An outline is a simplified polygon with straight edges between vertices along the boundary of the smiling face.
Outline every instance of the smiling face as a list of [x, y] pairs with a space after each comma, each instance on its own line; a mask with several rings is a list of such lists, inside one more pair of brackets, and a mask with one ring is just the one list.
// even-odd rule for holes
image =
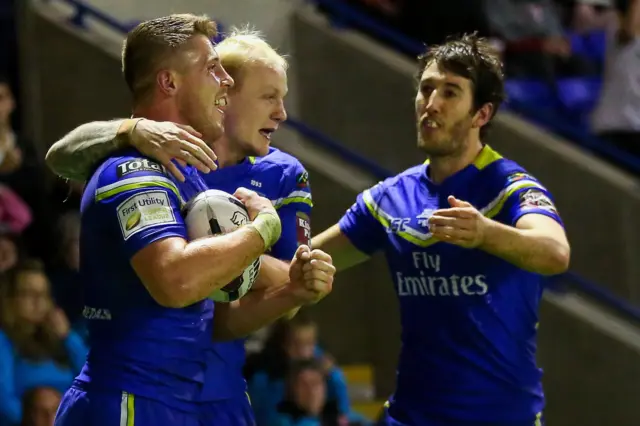
[[284, 104], [284, 98], [288, 92], [286, 71], [278, 65], [270, 65], [260, 62], [253, 62], [245, 65], [240, 72], [238, 85], [229, 93], [230, 103], [226, 110], [225, 125], [226, 137], [246, 156], [265, 156], [268, 152], [272, 134], [276, 131], [281, 123], [286, 120], [287, 116]]
[[233, 85], [233, 81], [221, 64], [218, 55], [209, 39], [202, 35], [197, 35], [190, 42], [189, 48], [184, 54], [177, 67], [177, 74], [174, 93], [180, 114], [189, 124], [204, 135], [207, 140], [216, 140], [223, 134], [227, 91]]

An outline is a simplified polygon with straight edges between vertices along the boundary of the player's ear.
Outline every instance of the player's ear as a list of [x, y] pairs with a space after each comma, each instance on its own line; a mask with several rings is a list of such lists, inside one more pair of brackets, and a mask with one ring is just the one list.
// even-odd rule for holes
[[479, 128], [483, 126], [489, 122], [492, 116], [494, 107], [492, 103], [485, 103], [482, 107], [477, 110], [473, 118], [472, 123], [472, 128]]
[[156, 81], [158, 86], [162, 92], [168, 96], [172, 96], [176, 93], [179, 86], [179, 76], [174, 72], [170, 70], [160, 70], [157, 74]]

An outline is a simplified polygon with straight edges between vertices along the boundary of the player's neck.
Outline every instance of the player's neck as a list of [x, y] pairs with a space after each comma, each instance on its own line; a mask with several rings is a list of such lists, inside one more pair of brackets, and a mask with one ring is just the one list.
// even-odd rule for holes
[[214, 142], [212, 148], [216, 154], [218, 161], [218, 167], [221, 168], [232, 166], [238, 164], [244, 160], [245, 156], [241, 151], [236, 150], [232, 148], [232, 145], [226, 135], [224, 135]]
[[429, 171], [430, 171], [429, 176], [432, 182], [438, 184], [470, 165], [474, 161], [481, 151], [483, 146], [479, 139], [470, 143], [469, 143], [464, 151], [458, 154], [449, 156], [435, 157], [430, 158]]
[[148, 103], [136, 106], [133, 110], [133, 117], [145, 118], [150, 120], [159, 121], [168, 121], [179, 124], [190, 125], [182, 116], [179, 112], [178, 109], [164, 102]]

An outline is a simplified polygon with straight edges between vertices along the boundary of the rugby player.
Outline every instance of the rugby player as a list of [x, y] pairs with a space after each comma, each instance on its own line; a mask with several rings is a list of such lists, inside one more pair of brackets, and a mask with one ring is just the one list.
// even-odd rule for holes
[[[276, 318], [302, 304], [317, 301], [330, 289], [333, 271], [330, 257], [319, 251], [310, 252], [307, 246], [298, 247], [293, 262], [285, 270], [265, 257], [258, 282], [289, 281], [281, 290], [264, 297], [245, 297], [254, 318], [249, 318], [231, 304], [213, 317], [213, 303], [205, 298], [215, 289], [226, 285], [259, 256], [275, 244], [280, 234], [280, 221], [269, 200], [241, 187], [235, 193], [246, 205], [253, 222], [229, 234], [187, 242], [185, 225], [180, 215], [184, 192], [167, 178], [163, 169], [133, 149], [126, 149], [95, 165], [82, 200], [83, 220], [81, 270], [87, 283], [85, 315], [90, 321], [91, 350], [86, 365], [63, 400], [56, 421], [57, 425], [88, 425], [136, 424], [147, 425], [195, 425], [204, 422], [199, 406], [207, 353], [213, 332], [225, 337], [238, 337], [253, 329], [255, 322], [264, 317]], [[215, 24], [207, 18], [190, 15], [173, 15], [141, 23], [128, 35], [123, 52], [123, 70], [134, 99], [134, 116], [192, 125], [209, 144], [221, 136], [226, 92], [234, 83], [222, 66], [210, 40], [215, 34]], [[141, 121], [137, 118], [124, 126], [131, 130]], [[193, 178], [192, 169], [185, 166], [182, 171]]]
[[542, 276], [566, 272], [571, 252], [561, 219], [547, 189], [521, 166], [505, 158], [481, 141], [487, 127], [503, 100], [503, 70], [499, 58], [484, 40], [468, 35], [431, 48], [419, 58], [418, 89], [415, 102], [419, 148], [427, 154], [428, 162], [411, 168], [364, 191], [338, 223], [312, 239], [312, 246], [331, 253], [338, 271], [356, 265], [378, 251], [385, 252], [400, 305], [402, 347], [397, 372], [396, 390], [385, 406], [383, 425], [452, 426], [531, 426], [541, 424], [544, 401], [540, 370], [536, 365], [536, 340], [539, 306], [543, 290]]
[[[235, 30], [215, 47], [222, 65], [233, 78], [236, 84], [228, 92], [229, 104], [225, 107], [224, 135], [213, 144], [220, 168], [217, 172], [200, 175], [208, 188], [220, 189], [232, 193], [240, 186], [254, 189], [271, 200], [281, 220], [282, 235], [269, 254], [281, 260], [291, 260], [299, 245], [308, 245], [310, 237], [310, 217], [312, 202], [307, 172], [297, 159], [270, 146], [271, 135], [287, 117], [283, 101], [288, 91], [286, 73], [288, 62], [266, 43], [257, 32], [246, 30]], [[184, 130], [172, 124], [143, 120], [130, 129], [131, 125], [126, 119], [107, 122], [94, 122], [79, 127], [52, 146], [47, 157], [49, 165], [57, 173], [66, 178], [84, 180], [88, 177], [95, 162], [117, 149], [112, 140], [119, 140], [119, 147], [130, 144], [166, 165], [181, 180], [185, 179], [182, 168], [171, 163], [170, 158], [178, 158], [195, 164], [196, 159], [205, 158], [198, 165], [202, 171], [216, 166], [201, 155], [206, 152], [197, 132], [188, 129]], [[230, 342], [213, 342], [209, 355], [202, 402], [203, 417], [212, 424], [244, 425], [254, 423], [242, 372], [245, 356], [243, 339]], [[187, 148], [178, 152], [178, 140]], [[256, 286], [259, 291], [260, 280]]]

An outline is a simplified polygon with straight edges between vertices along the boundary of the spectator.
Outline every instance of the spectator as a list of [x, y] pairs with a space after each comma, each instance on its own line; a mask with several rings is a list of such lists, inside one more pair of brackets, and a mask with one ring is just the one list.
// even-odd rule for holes
[[0, 232], [0, 276], [6, 273], [18, 264], [20, 257], [21, 249], [18, 237], [12, 234]]
[[51, 281], [53, 297], [57, 305], [62, 308], [70, 322], [74, 327], [78, 326], [84, 329], [84, 322], [82, 318], [83, 300], [83, 287], [81, 283], [79, 271], [79, 248], [80, 226], [80, 214], [76, 211], [68, 211], [59, 218], [56, 235], [58, 243], [57, 257], [54, 261], [49, 274]]
[[597, 70], [596, 66], [583, 57], [573, 54], [570, 42], [566, 36], [559, 10], [552, 0], [484, 0], [485, 10], [491, 33], [502, 40], [505, 45], [504, 49], [506, 73], [510, 77], [542, 78], [553, 85], [558, 77], [595, 74]]
[[62, 393], [70, 386], [75, 375], [80, 371], [88, 351], [79, 335], [70, 329], [69, 323], [62, 310], [53, 305], [50, 294], [49, 283], [40, 262], [31, 260], [21, 264], [7, 273], [7, 280], [0, 290], [1, 315], [0, 324], [3, 328], [0, 332], [0, 426], [17, 425], [22, 421], [21, 397], [29, 389], [41, 386], [49, 386]]
[[270, 422], [269, 426], [346, 426], [350, 424], [356, 424], [356, 422], [351, 422], [339, 414], [339, 410], [335, 401], [327, 401], [327, 382], [325, 376], [325, 367], [315, 359], [293, 362], [287, 375], [285, 398], [277, 405], [277, 413]]
[[20, 234], [31, 223], [32, 217], [30, 208], [26, 204], [12, 189], [4, 185], [0, 185], [0, 230], [5, 230], [14, 234]]
[[640, 159], [640, 6], [640, 0], [629, 0], [627, 5], [619, 5], [619, 13], [612, 22], [608, 38], [607, 56], [603, 87], [599, 103], [593, 114], [592, 125], [595, 133], [613, 145], [635, 156]]
[[16, 192], [31, 208], [33, 215], [33, 224], [25, 230], [24, 239], [31, 255], [35, 255], [42, 258], [49, 259], [52, 249], [51, 222], [48, 192], [45, 186], [46, 181], [41, 162], [32, 144], [23, 138], [13, 130], [10, 119], [11, 115], [15, 109], [15, 102], [12, 91], [6, 78], [0, 75], [0, 183], [8, 186]]
[[20, 426], [53, 426], [57, 410], [61, 400], [61, 394], [55, 389], [48, 387], [37, 387], [27, 391], [24, 395], [22, 402], [23, 418]]
[[277, 414], [277, 406], [285, 398], [285, 380], [292, 362], [315, 360], [324, 366], [327, 384], [327, 401], [335, 403], [338, 411], [345, 418], [351, 415], [346, 383], [342, 371], [334, 365], [333, 360], [318, 348], [317, 339], [317, 327], [315, 323], [299, 313], [293, 320], [287, 322], [283, 321], [275, 325], [262, 353], [251, 358], [247, 363], [247, 373], [249, 388], [257, 423], [261, 425], [267, 425]]

